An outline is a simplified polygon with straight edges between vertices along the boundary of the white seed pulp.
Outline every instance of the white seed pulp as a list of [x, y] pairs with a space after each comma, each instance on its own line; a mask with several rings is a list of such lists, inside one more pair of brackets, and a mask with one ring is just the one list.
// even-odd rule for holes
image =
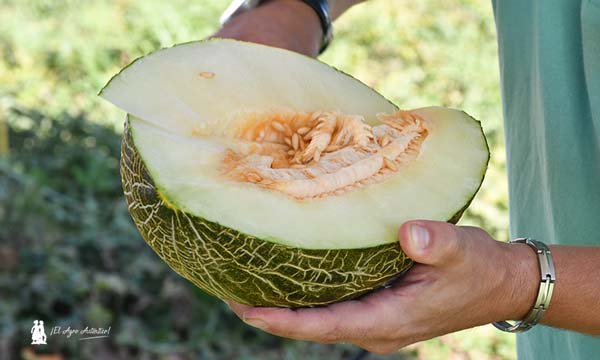
[[262, 117], [254, 116], [240, 137], [254, 143], [252, 147], [245, 146], [239, 151], [230, 151], [225, 158], [225, 174], [230, 178], [257, 184], [265, 188], [279, 191], [298, 199], [304, 199], [337, 195], [382, 181], [398, 170], [398, 162], [406, 163], [418, 157], [420, 147], [428, 133], [425, 120], [409, 112], [401, 111], [395, 114], [381, 117], [383, 124], [372, 127], [365, 123], [361, 116], [352, 116], [331, 112], [268, 114]]

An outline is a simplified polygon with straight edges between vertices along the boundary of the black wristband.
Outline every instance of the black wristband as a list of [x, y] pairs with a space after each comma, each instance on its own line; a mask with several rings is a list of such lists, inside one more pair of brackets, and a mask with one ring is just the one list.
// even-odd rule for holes
[[331, 41], [332, 37], [332, 23], [330, 15], [328, 1], [326, 0], [300, 0], [311, 7], [316, 13], [319, 18], [322, 27], [323, 35], [320, 48], [318, 53], [320, 54], [327, 48]]

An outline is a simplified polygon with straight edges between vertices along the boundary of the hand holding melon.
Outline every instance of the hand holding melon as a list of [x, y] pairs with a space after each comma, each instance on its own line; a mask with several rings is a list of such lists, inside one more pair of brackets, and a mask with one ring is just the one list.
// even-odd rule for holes
[[301, 309], [264, 308], [252, 307], [230, 302], [230, 306], [240, 318], [249, 324], [273, 334], [294, 339], [326, 343], [348, 342], [376, 353], [387, 354], [414, 343], [456, 331], [505, 319], [521, 319], [528, 313], [536, 297], [539, 272], [535, 254], [527, 245], [502, 243], [494, 240], [481, 229], [472, 227], [461, 227], [442, 222], [419, 220], [405, 223], [400, 230], [399, 236], [402, 247], [416, 263], [412, 269], [390, 288], [381, 289], [362, 298], [333, 304], [326, 307]]

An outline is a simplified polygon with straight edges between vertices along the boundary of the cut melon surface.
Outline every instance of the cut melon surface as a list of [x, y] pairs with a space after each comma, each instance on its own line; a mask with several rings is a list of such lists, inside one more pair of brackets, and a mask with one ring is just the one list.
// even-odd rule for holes
[[221, 174], [223, 157], [228, 149], [227, 142], [220, 139], [205, 139], [171, 134], [134, 117], [130, 118], [133, 140], [162, 196], [170, 203], [189, 214], [195, 215], [259, 238], [285, 245], [311, 249], [330, 249], [361, 248], [396, 242], [399, 224], [411, 219], [449, 220], [469, 202], [481, 181], [483, 169], [477, 169], [467, 176], [463, 164], [484, 163], [488, 160], [485, 144], [469, 143], [469, 139], [481, 139], [479, 126], [462, 112], [438, 108], [426, 108], [413, 112], [427, 118], [434, 119], [435, 125], [431, 130], [418, 157], [404, 166], [399, 164], [395, 174], [381, 182], [351, 190], [345, 194], [299, 200], [284, 193], [274, 191], [243, 181], [234, 181]]
[[121, 165], [124, 190], [133, 219], [144, 238], [160, 256], [180, 274], [213, 295], [253, 305], [304, 306], [319, 305], [356, 297], [390, 280], [412, 264], [398, 246], [397, 231], [402, 222], [416, 218], [456, 222], [481, 185], [490, 154], [479, 122], [461, 111], [438, 107], [401, 111], [369, 87], [321, 62], [284, 50], [230, 40], [210, 40], [163, 49], [138, 60], [117, 74], [101, 92], [102, 96], [128, 112]]

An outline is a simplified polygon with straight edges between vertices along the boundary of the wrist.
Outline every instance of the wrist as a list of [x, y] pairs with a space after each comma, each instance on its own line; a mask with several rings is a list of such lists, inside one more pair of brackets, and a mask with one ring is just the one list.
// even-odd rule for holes
[[540, 278], [539, 261], [535, 252], [527, 245], [523, 244], [514, 243], [512, 244], [506, 244], [508, 257], [506, 257], [505, 266], [508, 266], [508, 277], [507, 282], [509, 288], [505, 297], [505, 316], [502, 320], [520, 320], [526, 317], [532, 309], [535, 303], [540, 283]]
[[235, 16], [228, 20], [224, 25], [214, 36], [218, 37], [229, 38], [265, 44], [271, 46], [283, 48], [311, 56], [317, 56], [323, 35], [319, 17], [310, 6], [299, 0], [269, 0], [264, 2], [259, 6]]

